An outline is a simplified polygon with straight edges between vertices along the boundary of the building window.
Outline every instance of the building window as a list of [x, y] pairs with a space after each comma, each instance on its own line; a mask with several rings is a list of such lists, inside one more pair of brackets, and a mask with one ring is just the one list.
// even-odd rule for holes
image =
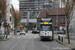
[[63, 20], [64, 19], [60, 19], [60, 24], [62, 24]]
[[11, 21], [11, 16], [10, 18], [10, 23]]

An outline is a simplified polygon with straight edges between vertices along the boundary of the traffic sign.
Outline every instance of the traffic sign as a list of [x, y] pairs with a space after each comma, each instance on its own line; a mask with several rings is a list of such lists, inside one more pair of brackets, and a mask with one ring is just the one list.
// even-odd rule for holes
[[62, 26], [65, 26], [65, 23], [62, 23]]
[[28, 23], [28, 19], [26, 19], [26, 23]]

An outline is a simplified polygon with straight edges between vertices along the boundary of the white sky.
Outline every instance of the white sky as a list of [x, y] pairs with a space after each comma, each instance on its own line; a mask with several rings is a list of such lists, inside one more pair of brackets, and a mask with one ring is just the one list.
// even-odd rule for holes
[[12, 0], [12, 3], [15, 9], [17, 10], [18, 9], [19, 11], [19, 1], [17, 0]]

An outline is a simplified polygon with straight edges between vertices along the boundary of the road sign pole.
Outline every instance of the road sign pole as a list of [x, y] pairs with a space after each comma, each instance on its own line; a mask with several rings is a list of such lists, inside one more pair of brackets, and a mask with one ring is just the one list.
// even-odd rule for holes
[[[57, 29], [57, 25], [54, 25], [55, 29], [56, 30]], [[57, 30], [56, 32], [55, 30], [55, 35], [57, 35]]]
[[28, 31], [29, 29], [29, 18], [30, 12], [28, 12], [28, 18], [27, 16], [28, 22]]

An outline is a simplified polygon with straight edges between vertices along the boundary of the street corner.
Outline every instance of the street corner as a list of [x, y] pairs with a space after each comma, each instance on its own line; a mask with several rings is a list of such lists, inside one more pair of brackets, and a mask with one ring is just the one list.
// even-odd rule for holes
[[6, 39], [0, 39], [0, 41], [6, 41], [10, 39], [10, 38]]
[[10, 39], [12, 37], [8, 37], [6, 40], [6, 38], [0, 39], [0, 41], [6, 41]]
[[75, 50], [75, 47], [71, 48], [73, 47], [70, 47], [71, 50]]
[[66, 44], [58, 40], [55, 41], [59, 43], [62, 45], [66, 46]]
[[75, 50], [75, 45], [71, 45], [69, 48], [72, 50]]

